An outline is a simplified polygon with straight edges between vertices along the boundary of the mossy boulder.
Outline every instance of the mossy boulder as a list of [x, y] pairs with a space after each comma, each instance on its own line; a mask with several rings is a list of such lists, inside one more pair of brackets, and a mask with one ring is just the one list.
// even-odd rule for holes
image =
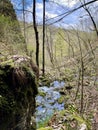
[[0, 130], [34, 130], [36, 129], [35, 124], [34, 122], [30, 122], [32, 121], [31, 117], [32, 117], [35, 111], [36, 104], [35, 101], [35, 96], [36, 96], [38, 92], [37, 88], [38, 70], [36, 66], [34, 64], [29, 57], [20, 56], [16, 55], [16, 56], [9, 57], [7, 61], [1, 62], [0, 63]]

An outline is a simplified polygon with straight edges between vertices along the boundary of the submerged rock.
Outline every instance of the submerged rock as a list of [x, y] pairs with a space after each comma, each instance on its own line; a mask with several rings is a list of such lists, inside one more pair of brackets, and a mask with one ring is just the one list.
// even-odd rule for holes
[[8, 59], [7, 61], [3, 62], [0, 63], [0, 130], [34, 130], [36, 129], [35, 122], [30, 118], [34, 115], [35, 109], [35, 104], [36, 106], [35, 100], [35, 96], [36, 96], [38, 92], [37, 87], [37, 80], [38, 72], [37, 68], [31, 61], [29, 57], [18, 56], [17, 54], [17, 56], [13, 56]]

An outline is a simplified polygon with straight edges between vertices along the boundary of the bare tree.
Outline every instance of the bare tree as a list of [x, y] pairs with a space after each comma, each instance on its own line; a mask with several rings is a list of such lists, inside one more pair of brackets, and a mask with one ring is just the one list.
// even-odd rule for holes
[[33, 0], [33, 25], [35, 33], [36, 43], [36, 63], [39, 68], [39, 38], [37, 26], [36, 21], [36, 0]]
[[98, 1], [98, 0], [91, 0], [93, 1], [89, 1], [83, 4], [78, 7], [75, 8], [71, 10], [69, 10], [57, 16], [46, 20], [46, 23], [49, 23], [49, 25], [55, 24], [55, 23], [59, 22], [67, 16], [80, 9], [84, 7], [85, 6], [89, 5], [97, 1]]
[[42, 57], [43, 55], [42, 60], [43, 58], [42, 67], [43, 77], [45, 74], [45, 0], [43, 0], [43, 46], [42, 50], [43, 54]]
[[28, 52], [26, 40], [26, 32], [25, 21], [26, 23], [25, 16], [25, 0], [22, 0], [22, 4], [23, 10], [22, 8], [23, 12], [23, 25], [24, 31], [23, 29], [24, 36], [25, 42], [24, 40], [25, 44], [26, 53], [28, 56]]
[[[51, 28], [46, 28], [46, 32], [47, 44], [47, 49], [50, 59], [50, 60], [53, 66], [54, 61], [53, 50], [53, 41], [52, 34], [53, 36]], [[49, 32], [49, 36], [48, 34]]]
[[89, 7], [86, 6], [86, 4], [85, 0], [83, 0], [83, 2], [80, 0], [81, 4], [84, 5], [83, 7], [87, 13], [91, 20], [95, 31], [97, 36], [98, 36], [98, 30], [97, 25], [93, 17], [91, 11], [90, 13]]

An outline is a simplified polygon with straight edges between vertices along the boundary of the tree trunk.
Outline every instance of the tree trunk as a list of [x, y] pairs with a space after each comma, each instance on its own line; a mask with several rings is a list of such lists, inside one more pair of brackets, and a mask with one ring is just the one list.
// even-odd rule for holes
[[43, 0], [43, 50], [42, 48], [43, 56], [43, 61], [42, 65], [43, 69], [42, 67], [43, 77], [45, 74], [45, 0]]
[[36, 23], [36, 0], [33, 0], [33, 23], [35, 35], [36, 43], [36, 63], [39, 68], [39, 37]]
[[28, 51], [27, 47], [26, 36], [25, 23], [25, 0], [22, 0], [23, 12], [23, 24], [24, 32], [24, 36], [25, 42], [24, 40], [25, 44], [26, 53], [28, 56]]

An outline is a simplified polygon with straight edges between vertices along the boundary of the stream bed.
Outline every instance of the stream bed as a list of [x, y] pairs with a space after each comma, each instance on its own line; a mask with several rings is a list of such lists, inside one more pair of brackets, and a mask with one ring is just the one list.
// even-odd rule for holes
[[48, 117], [52, 115], [55, 111], [62, 110], [64, 109], [64, 103], [58, 103], [58, 99], [62, 96], [61, 95], [59, 91], [60, 89], [64, 87], [65, 83], [63, 81], [59, 82], [60, 81], [55, 81], [51, 83], [50, 86], [50, 87], [45, 86], [39, 87], [39, 92], [44, 93], [44, 97], [43, 95], [38, 95], [36, 98], [36, 102], [37, 106], [36, 111], [36, 122], [42, 121], [46, 119]]

